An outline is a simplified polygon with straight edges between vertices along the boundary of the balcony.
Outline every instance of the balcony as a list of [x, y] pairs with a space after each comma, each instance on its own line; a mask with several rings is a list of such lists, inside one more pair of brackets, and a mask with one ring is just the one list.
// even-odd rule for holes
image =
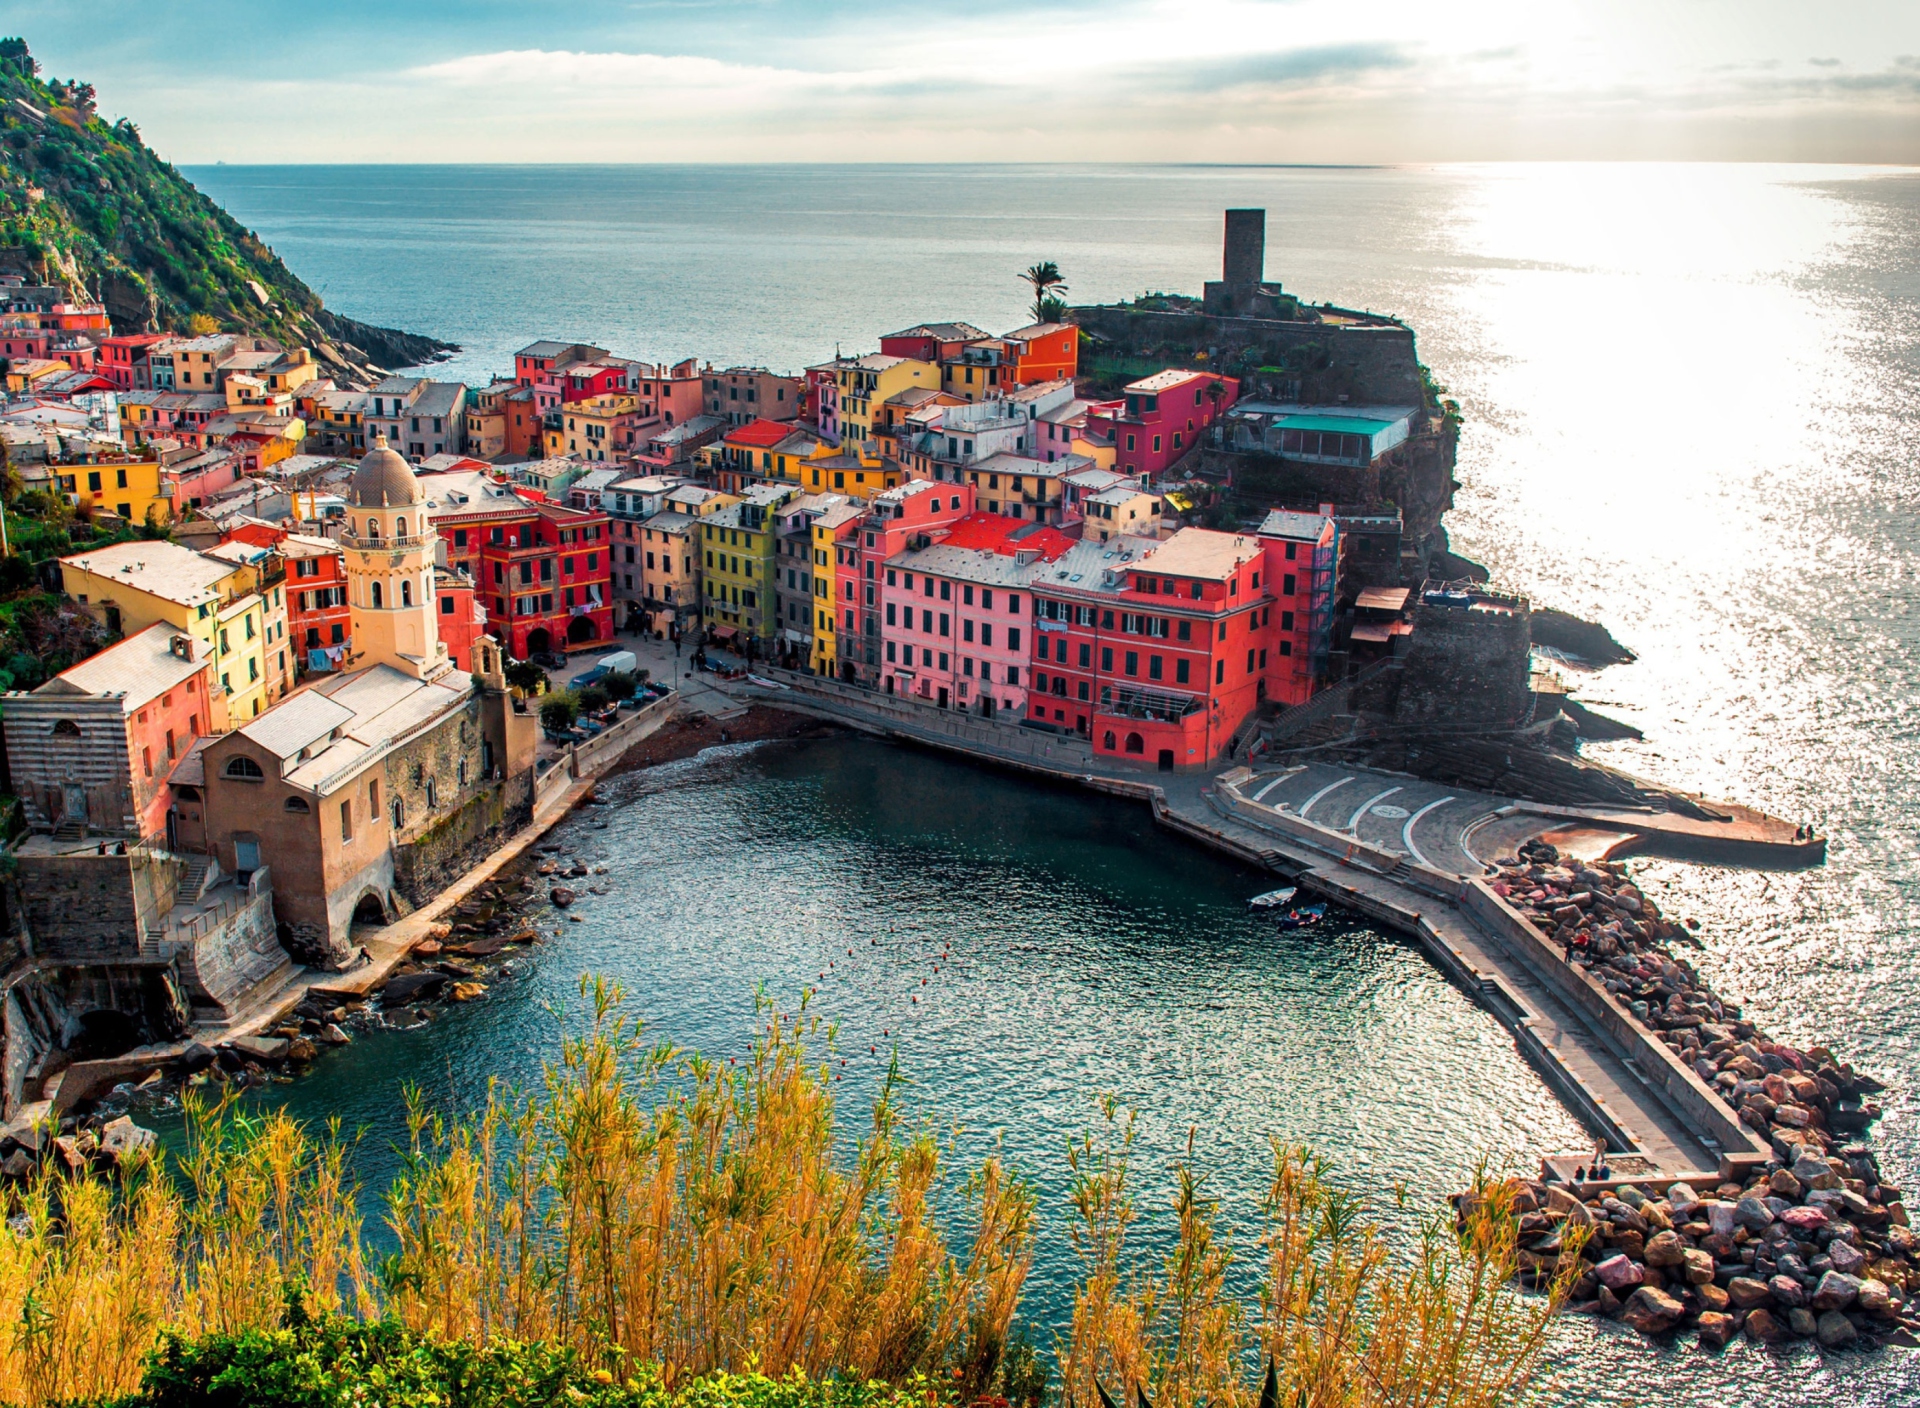
[[1100, 715], [1114, 718], [1176, 722], [1202, 709], [1203, 703], [1200, 697], [1165, 691], [1134, 688], [1116, 688], [1109, 699], [1104, 696], [1096, 711]]

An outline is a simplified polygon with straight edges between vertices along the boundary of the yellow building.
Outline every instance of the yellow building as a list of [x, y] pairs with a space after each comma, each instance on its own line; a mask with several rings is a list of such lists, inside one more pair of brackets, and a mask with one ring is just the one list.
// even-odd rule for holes
[[59, 464], [49, 468], [60, 490], [77, 504], [85, 503], [93, 510], [110, 512], [135, 525], [165, 526], [171, 519], [171, 501], [161, 488], [160, 464], [156, 461], [116, 460], [79, 464]]
[[830, 508], [815, 519], [811, 526], [814, 608], [811, 666], [815, 674], [833, 679], [838, 673], [838, 637], [850, 619], [858, 619], [849, 605], [843, 608], [836, 599], [837, 566], [840, 555], [851, 548], [852, 540], [868, 510], [863, 503], [847, 503]]
[[843, 439], [853, 448], [874, 441], [884, 420], [882, 409], [886, 402], [913, 387], [940, 389], [940, 368], [933, 363], [879, 354], [843, 360], [832, 364], [837, 392], [838, 422]]
[[821, 443], [810, 455], [794, 463], [794, 481], [810, 492], [828, 492], [842, 494], [865, 501], [875, 494], [897, 486], [913, 477], [899, 462], [882, 457], [872, 447], [849, 441], [845, 447], [838, 449]]
[[608, 393], [568, 403], [549, 412], [544, 437], [545, 452], [549, 458], [573, 457], [595, 462], [626, 459], [632, 452], [635, 426], [642, 420], [639, 396], [623, 393]]
[[778, 539], [774, 511], [798, 491], [788, 484], [761, 484], [748, 487], [738, 502], [704, 517], [700, 522], [703, 622], [708, 639], [730, 648], [742, 648], [750, 639], [763, 654], [779, 630], [774, 598], [774, 564]]
[[222, 732], [263, 712], [278, 682], [268, 660], [267, 605], [250, 585], [254, 574], [242, 566], [168, 542], [128, 541], [61, 559], [64, 591], [85, 606], [111, 630], [128, 637], [154, 624], [165, 623], [198, 640], [213, 663], [212, 732]]
[[73, 369], [65, 361], [28, 358], [19, 358], [9, 361], [6, 373], [6, 386], [8, 391], [16, 393], [31, 392], [35, 385], [49, 378], [69, 374]]

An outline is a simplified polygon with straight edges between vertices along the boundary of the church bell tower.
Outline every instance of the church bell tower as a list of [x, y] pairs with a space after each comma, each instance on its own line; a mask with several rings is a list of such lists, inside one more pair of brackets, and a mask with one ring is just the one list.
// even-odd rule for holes
[[380, 436], [358, 467], [350, 484], [348, 532], [341, 540], [351, 617], [352, 651], [348, 661], [354, 668], [383, 663], [421, 680], [436, 680], [455, 668], [445, 645], [439, 639], [434, 584], [437, 536], [427, 516], [425, 494], [407, 461]]

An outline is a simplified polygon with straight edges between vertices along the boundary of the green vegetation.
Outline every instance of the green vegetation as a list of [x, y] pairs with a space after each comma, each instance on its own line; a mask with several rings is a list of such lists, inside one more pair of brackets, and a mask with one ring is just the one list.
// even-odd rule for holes
[[581, 711], [579, 698], [570, 691], [557, 691], [543, 697], [539, 710], [539, 716], [543, 729], [553, 733], [563, 733], [572, 728]]
[[611, 671], [601, 679], [600, 686], [610, 700], [624, 702], [632, 698], [646, 678], [649, 672], [642, 670], [636, 674], [620, 671]]
[[1066, 311], [1066, 304], [1060, 296], [1069, 291], [1056, 262], [1050, 260], [1037, 263], [1026, 270], [1019, 277], [1033, 289], [1034, 301], [1031, 310], [1035, 323], [1063, 321]]
[[[1042, 1408], [1048, 1371], [1012, 1329], [1039, 1227], [1034, 1192], [994, 1157], [963, 1173], [949, 1196], [940, 1140], [903, 1122], [890, 1072], [856, 1141], [837, 1138], [833, 1033], [811, 1014], [761, 1008], [763, 1025], [747, 1056], [726, 1064], [645, 1041], [608, 985], [582, 980], [592, 1016], [535, 1093], [494, 1088], [477, 1116], [453, 1120], [413, 1103], [402, 1170], [384, 1196], [392, 1255], [369, 1257], [345, 1144], [276, 1113], [188, 1103], [189, 1141], [177, 1162], [137, 1161], [117, 1186], [93, 1174], [65, 1177], [51, 1158], [10, 1201], [0, 1233], [0, 1403], [42, 1405], [120, 1397], [126, 1405], [626, 1404], [673, 1408], [933, 1408], [998, 1400], [998, 1408]], [[1574, 1236], [1533, 1298], [1513, 1290], [1519, 1226], [1508, 1189], [1481, 1179], [1457, 1223], [1437, 1209], [1412, 1247], [1391, 1251], [1359, 1200], [1302, 1151], [1278, 1144], [1250, 1244], [1261, 1266], [1258, 1300], [1243, 1306], [1224, 1289], [1238, 1250], [1189, 1153], [1172, 1187], [1170, 1250], [1153, 1264], [1135, 1254], [1134, 1121], [1110, 1101], [1099, 1129], [1072, 1143], [1067, 1233], [1082, 1265], [1069, 1330], [1056, 1345], [1061, 1406], [1150, 1399], [1164, 1408], [1251, 1408], [1245, 1365], [1257, 1357], [1272, 1366], [1263, 1402], [1354, 1408], [1436, 1404], [1475, 1408], [1518, 1402], [1537, 1363], [1547, 1323], [1584, 1263]], [[933, 1209], [960, 1208], [952, 1239]]]
[[312, 345], [336, 362], [343, 360], [334, 342], [391, 367], [424, 361], [449, 349], [447, 344], [338, 317], [261, 241], [144, 144], [134, 123], [124, 118], [110, 124], [96, 112], [94, 87], [82, 81], [43, 78], [23, 39], [0, 39], [0, 268], [64, 287], [76, 298], [104, 303], [117, 330], [204, 333], [226, 330], [268, 335], [291, 345]]

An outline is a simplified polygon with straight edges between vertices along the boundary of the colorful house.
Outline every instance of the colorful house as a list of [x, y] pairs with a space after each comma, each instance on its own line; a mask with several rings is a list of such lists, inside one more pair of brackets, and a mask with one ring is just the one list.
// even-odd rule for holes
[[49, 471], [61, 490], [76, 504], [86, 504], [90, 510], [111, 512], [133, 525], [165, 526], [173, 517], [171, 494], [162, 484], [161, 467], [157, 459], [130, 458], [94, 461], [85, 464], [52, 466]]
[[274, 675], [267, 658], [267, 604], [252, 584], [256, 574], [246, 566], [170, 543], [136, 540], [103, 547], [60, 560], [64, 590], [112, 629], [129, 635], [161, 623], [200, 642], [195, 658], [207, 658], [211, 667], [209, 731], [222, 732], [236, 722], [256, 717], [266, 706]]
[[169, 624], [156, 623], [101, 651], [30, 692], [5, 695], [5, 742], [13, 790], [21, 797], [29, 826], [50, 831], [60, 827], [110, 832], [167, 844], [168, 776], [176, 759], [213, 726], [211, 663], [200, 642]]
[[[857, 536], [869, 513], [864, 504], [840, 503], [815, 517], [810, 527], [814, 594], [811, 668], [815, 674], [831, 678], [839, 678], [839, 642], [842, 618], [839, 594], [842, 580], [841, 569], [848, 555], [856, 551]], [[844, 619], [854, 641], [858, 639], [857, 618], [852, 595], [848, 596]]]
[[777, 542], [776, 510], [799, 492], [789, 484], [760, 484], [747, 487], [737, 502], [702, 519], [699, 533], [702, 561], [703, 621], [709, 640], [759, 656], [768, 654], [778, 629], [773, 587]]
[[886, 562], [920, 539], [948, 533], [954, 524], [974, 511], [975, 499], [971, 486], [942, 484], [915, 479], [878, 493], [869, 501], [869, 511], [847, 541], [837, 544], [835, 556], [835, 608], [838, 614], [835, 644], [835, 662], [840, 679], [880, 689], [885, 675], [879, 590]]
[[487, 629], [515, 658], [587, 648], [611, 639], [614, 627], [611, 583], [613, 547], [609, 517], [597, 509], [579, 509], [531, 498], [481, 472], [468, 470], [418, 475], [432, 525], [446, 545], [447, 566], [471, 580], [486, 614]]
[[1084, 540], [1033, 578], [1035, 628], [1028, 722], [1089, 738], [1096, 755], [1166, 769], [1211, 767], [1221, 758], [1234, 733], [1265, 696], [1275, 648], [1273, 599], [1266, 587], [1268, 545], [1257, 537], [1187, 527], [1163, 542], [1121, 536], [1104, 543]]
[[1114, 468], [1122, 473], [1156, 478], [1199, 445], [1207, 429], [1235, 403], [1239, 385], [1234, 378], [1187, 370], [1167, 370], [1127, 385], [1120, 409], [1091, 412], [1088, 418], [1088, 438], [1114, 448]]

